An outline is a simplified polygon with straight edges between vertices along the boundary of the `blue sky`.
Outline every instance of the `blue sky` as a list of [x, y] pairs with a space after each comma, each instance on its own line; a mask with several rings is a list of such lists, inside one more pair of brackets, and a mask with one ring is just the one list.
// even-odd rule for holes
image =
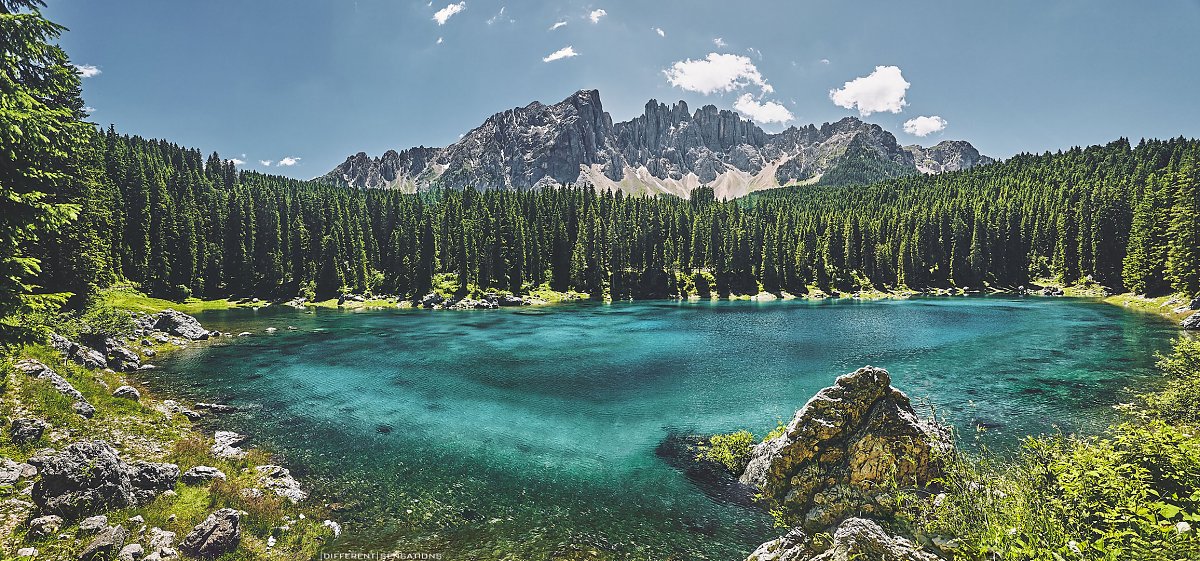
[[160, 138], [245, 161], [241, 167], [306, 178], [323, 174], [354, 152], [447, 145], [494, 113], [532, 101], [557, 102], [579, 89], [599, 89], [606, 109], [617, 122], [637, 116], [649, 98], [740, 110], [771, 130], [858, 115], [894, 133], [903, 144], [966, 138], [987, 154], [1000, 157], [1132, 137], [1200, 136], [1200, 40], [1200, 0], [1110, 1], [742, 1], [687, 0], [670, 2], [449, 0], [168, 0], [49, 0], [45, 15], [70, 28], [61, 41], [76, 64], [85, 68], [84, 93], [94, 121], [127, 133]]

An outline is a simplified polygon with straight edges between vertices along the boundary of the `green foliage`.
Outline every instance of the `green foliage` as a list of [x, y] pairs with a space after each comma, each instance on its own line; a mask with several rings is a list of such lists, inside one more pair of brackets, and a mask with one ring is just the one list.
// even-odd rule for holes
[[947, 472], [941, 483], [946, 491], [937, 498], [908, 496], [899, 520], [925, 535], [953, 536], [961, 545], [960, 557], [967, 559], [1059, 560], [1068, 559], [1157, 559], [1180, 560], [1200, 557], [1200, 441], [1195, 423], [1196, 397], [1200, 391], [1200, 345], [1189, 339], [1179, 339], [1173, 354], [1159, 362], [1169, 381], [1164, 392], [1148, 396], [1146, 410], [1135, 412], [1134, 420], [1113, 427], [1101, 437], [1047, 436], [1027, 439], [1014, 459], [1004, 460], [988, 456], [973, 458], [962, 455], [947, 459]]
[[[33, 280], [43, 269], [35, 248], [39, 242], [78, 216], [80, 208], [66, 196], [82, 182], [81, 162], [88, 147], [91, 128], [80, 120], [83, 114], [79, 78], [64, 52], [52, 43], [64, 28], [43, 18], [36, 10], [40, 2], [7, 0], [0, 11], [0, 148], [3, 160], [0, 170], [0, 343], [9, 344], [36, 340], [41, 334], [29, 329], [21, 320], [22, 314], [52, 311], [61, 305], [69, 295], [44, 291]], [[34, 11], [21, 13], [22, 8]]]
[[712, 435], [709, 439], [708, 445], [700, 447], [697, 460], [717, 462], [726, 468], [730, 473], [739, 474], [744, 470], [750, 459], [753, 447], [756, 443], [755, 437], [748, 431], [743, 430], [732, 433]]

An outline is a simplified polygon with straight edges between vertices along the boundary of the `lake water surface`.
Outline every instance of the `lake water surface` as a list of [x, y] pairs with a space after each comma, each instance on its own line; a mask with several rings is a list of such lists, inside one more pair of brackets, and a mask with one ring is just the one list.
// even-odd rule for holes
[[569, 305], [487, 311], [297, 311], [279, 308], [208, 313], [199, 317], [206, 327], [253, 334], [175, 353], [145, 379], [150, 387], [191, 400], [228, 402], [242, 410], [212, 422], [253, 436], [252, 443], [276, 452], [317, 496], [348, 505], [338, 515], [347, 530], [333, 551], [432, 553], [447, 559], [591, 559], [741, 559], [758, 544], [781, 533], [762, 512], [705, 493], [655, 451], [671, 434], [702, 434], [748, 428], [761, 437], [839, 375], [867, 364], [885, 367], [923, 415], [935, 410], [974, 442], [979, 425], [990, 429], [980, 437], [991, 449], [1011, 449], [1022, 435], [1056, 431], [1096, 431], [1112, 418], [1111, 406], [1129, 398], [1121, 389], [1151, 374], [1155, 351], [1165, 350], [1176, 329], [1166, 321], [1088, 300], [992, 297], [832, 302], [656, 302]]

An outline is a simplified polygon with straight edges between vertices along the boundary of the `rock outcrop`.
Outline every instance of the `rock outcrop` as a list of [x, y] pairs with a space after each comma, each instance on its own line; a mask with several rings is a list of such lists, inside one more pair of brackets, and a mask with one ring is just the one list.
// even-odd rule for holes
[[37, 457], [30, 460], [38, 469], [40, 477], [32, 488], [32, 499], [43, 513], [58, 515], [68, 519], [76, 519], [90, 514], [144, 503], [172, 487], [179, 476], [178, 466], [137, 461], [132, 465], [125, 463], [108, 443], [101, 441], [84, 441], [71, 444], [57, 454]]
[[[950, 450], [950, 437], [945, 427], [919, 419], [904, 392], [890, 386], [890, 376], [886, 370], [868, 366], [838, 378], [834, 386], [822, 389], [800, 409], [781, 435], [756, 445], [740, 482], [758, 488], [768, 503], [796, 528], [781, 539], [762, 545], [750, 560], [834, 560], [859, 558], [924, 561], [937, 558], [921, 551], [907, 540], [887, 534], [879, 525], [861, 517], [885, 518], [894, 512], [894, 492], [901, 489], [928, 490], [942, 473], [942, 459]], [[822, 533], [835, 535], [833, 547], [810, 538]]]
[[218, 458], [229, 459], [236, 459], [245, 458], [246, 452], [239, 447], [248, 440], [248, 437], [232, 431], [216, 431], [214, 435], [214, 443], [211, 447], [211, 453]]
[[75, 362], [87, 368], [96, 369], [100, 369], [106, 367], [107, 361], [104, 355], [98, 351], [87, 346], [69, 340], [53, 332], [50, 336], [50, 342], [51, 346], [63, 354], [66, 358]]
[[208, 466], [196, 466], [189, 469], [181, 475], [181, 481], [188, 485], [200, 485], [205, 484], [215, 479], [226, 480], [226, 474], [217, 468]]
[[1200, 312], [1195, 312], [1183, 320], [1182, 319], [1181, 325], [1184, 329], [1193, 330], [1200, 330]]
[[94, 415], [95, 409], [73, 385], [52, 369], [37, 360], [31, 359], [24, 359], [14, 364], [16, 369], [33, 378], [47, 381], [60, 393], [73, 401], [72, 408], [82, 416], [89, 418]]
[[377, 159], [360, 152], [352, 156], [322, 178], [356, 187], [398, 189], [409, 192], [439, 187], [524, 190], [575, 184], [636, 194], [669, 193], [685, 197], [700, 185], [712, 186], [718, 197], [729, 198], [780, 185], [812, 182], [843, 165], [860, 166], [867, 160], [888, 177], [923, 172], [931, 173], [960, 169], [991, 162], [965, 141], [948, 141], [931, 148], [901, 147], [891, 133], [853, 117], [818, 126], [792, 127], [772, 135], [738, 113], [707, 105], [692, 112], [683, 100], [670, 105], [650, 99], [642, 115], [616, 124], [604, 110], [597, 90], [580, 90], [557, 104], [533, 103], [498, 113], [445, 148], [418, 147], [398, 152], [390, 149]]
[[813, 539], [801, 529], [796, 529], [783, 537], [763, 544], [748, 557], [746, 561], [846, 561], [859, 560], [882, 561], [940, 561], [939, 557], [922, 550], [910, 540], [889, 534], [877, 523], [871, 520], [858, 518], [849, 518], [841, 523], [832, 534], [832, 541]]
[[235, 509], [223, 508], [212, 513], [186, 536], [180, 544], [180, 549], [193, 556], [204, 558], [216, 558], [236, 548], [241, 538], [240, 515]]
[[128, 535], [128, 531], [120, 526], [112, 526], [104, 529], [88, 544], [80, 555], [80, 561], [105, 561], [112, 558], [122, 547]]
[[195, 317], [170, 309], [153, 315], [154, 319], [153, 328], [189, 340], [204, 340], [209, 338], [211, 333], [202, 327], [199, 321]]
[[299, 484], [291, 475], [289, 470], [281, 466], [275, 465], [262, 465], [256, 467], [259, 483], [279, 496], [287, 499], [294, 504], [299, 502], [307, 497], [307, 493], [303, 491]]
[[45, 431], [49, 426], [46, 422], [39, 419], [31, 418], [19, 418], [12, 421], [9, 431], [10, 438], [16, 445], [25, 445], [36, 441], [41, 438]]

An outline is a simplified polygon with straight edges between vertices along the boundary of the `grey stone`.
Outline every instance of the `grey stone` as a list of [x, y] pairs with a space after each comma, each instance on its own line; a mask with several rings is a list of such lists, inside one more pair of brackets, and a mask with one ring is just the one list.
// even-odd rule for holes
[[202, 327], [198, 320], [194, 317], [174, 310], [168, 309], [158, 314], [154, 325], [156, 329], [190, 340], [203, 340], [209, 338], [210, 332]]
[[1185, 329], [1191, 330], [1195, 330], [1200, 329], [1200, 312], [1195, 312], [1187, 317], [1181, 322], [1181, 326]]
[[74, 401], [72, 408], [80, 415], [89, 418], [94, 415], [95, 410], [77, 389], [55, 371], [39, 361], [32, 359], [24, 359], [14, 364], [16, 369], [35, 379], [44, 380], [51, 384], [58, 392]]
[[224, 472], [214, 467], [206, 466], [196, 466], [183, 473], [180, 480], [187, 485], [200, 485], [205, 484], [215, 479], [225, 480], [226, 476]]
[[60, 453], [45, 459], [43, 465], [39, 466], [40, 477], [33, 487], [32, 499], [44, 513], [56, 514], [71, 519], [102, 511], [130, 506], [134, 503], [133, 488], [129, 480], [128, 466], [119, 458], [115, 450], [104, 441], [85, 441], [71, 444]]
[[144, 504], [150, 502], [155, 497], [167, 491], [173, 490], [176, 483], [180, 477], [180, 470], [176, 464], [138, 461], [129, 466], [130, 482], [133, 489], [134, 500], [136, 504]]
[[19, 418], [13, 420], [10, 427], [10, 437], [14, 444], [21, 445], [26, 445], [40, 439], [49, 426], [46, 422], [39, 419], [31, 418]]
[[854, 560], [887, 561], [941, 561], [940, 557], [922, 550], [910, 540], [890, 534], [874, 521], [860, 518], [849, 518], [842, 522], [832, 534], [832, 544], [823, 539], [814, 539], [798, 528], [780, 538], [763, 544], [747, 557], [747, 561], [849, 561]]
[[142, 559], [146, 552], [141, 544], [133, 543], [124, 546], [119, 552], [117, 556], [117, 561], [138, 561]]
[[87, 368], [94, 369], [100, 369], [105, 367], [107, 363], [104, 355], [98, 351], [87, 346], [69, 340], [55, 333], [51, 333], [50, 338], [50, 342], [51, 346], [60, 352], [67, 358]]
[[25, 547], [17, 550], [17, 558], [36, 558], [39, 553], [37, 549], [32, 547]]
[[202, 522], [195, 527], [180, 543], [180, 549], [191, 555], [204, 558], [214, 558], [236, 549], [241, 539], [240, 514], [235, 509], [223, 508], [212, 513]]
[[56, 515], [45, 515], [32, 519], [29, 524], [29, 533], [34, 536], [40, 538], [48, 537], [55, 534], [61, 529], [63, 522], [63, 518]]
[[300, 484], [291, 475], [289, 470], [281, 466], [275, 465], [262, 465], [255, 468], [258, 473], [258, 480], [262, 486], [279, 496], [287, 499], [294, 504], [299, 502], [307, 497], [307, 493], [302, 490]]
[[35, 467], [29, 464], [16, 462], [8, 458], [0, 457], [0, 485], [14, 485], [22, 479], [27, 479], [35, 476], [37, 472]]
[[100, 532], [85, 548], [79, 557], [80, 561], [105, 561], [112, 558], [122, 547], [128, 535], [128, 531], [120, 526], [111, 526]]
[[224, 459], [237, 459], [244, 458], [246, 453], [239, 446], [247, 441], [249, 437], [230, 431], [216, 431], [214, 435], [214, 443], [211, 448], [211, 451], [216, 457]]
[[108, 519], [106, 515], [97, 515], [86, 518], [79, 523], [78, 527], [80, 531], [89, 534], [94, 534], [108, 527]]
[[131, 386], [125, 385], [119, 387], [111, 393], [113, 397], [129, 399], [136, 401], [140, 400], [141, 394], [137, 389]]

